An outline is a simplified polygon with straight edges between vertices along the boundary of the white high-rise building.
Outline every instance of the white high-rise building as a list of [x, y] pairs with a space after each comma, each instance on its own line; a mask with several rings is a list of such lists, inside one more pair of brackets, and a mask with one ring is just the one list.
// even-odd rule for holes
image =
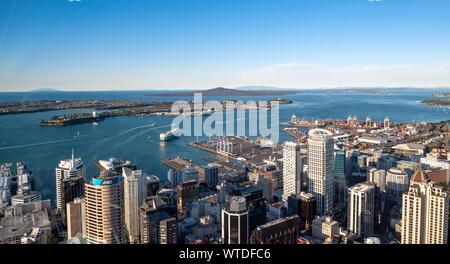
[[63, 199], [62, 181], [65, 179], [73, 177], [80, 177], [80, 176], [84, 178], [86, 173], [86, 169], [83, 162], [81, 158], [75, 158], [72, 149], [72, 155], [71, 159], [61, 160], [56, 169], [56, 198], [57, 212], [61, 212], [63, 206], [65, 207], [66, 205], [61, 203]]
[[403, 194], [402, 205], [402, 219], [401, 244], [446, 244], [448, 239], [448, 224], [449, 202], [448, 192], [443, 188], [435, 186], [433, 182], [429, 182], [428, 178], [424, 174], [420, 168], [413, 176], [409, 190]]
[[348, 216], [347, 220], [348, 226], [348, 230], [360, 236], [365, 237], [371, 236], [373, 234], [374, 224], [374, 217], [375, 219], [374, 210], [375, 186], [371, 183], [360, 183], [353, 186], [348, 189]]
[[334, 178], [334, 159], [333, 155], [334, 145], [333, 135], [330, 131], [323, 129], [313, 129], [309, 131], [308, 148], [308, 192], [313, 194], [316, 198], [317, 206], [317, 214], [322, 215], [329, 211], [333, 208]]
[[124, 180], [124, 203], [125, 223], [127, 230], [129, 241], [132, 244], [139, 243], [139, 206], [142, 204], [145, 197], [146, 196], [142, 194], [146, 191], [145, 178], [141, 170], [133, 170], [124, 167], [122, 171], [122, 175]]
[[293, 194], [298, 194], [302, 191], [300, 189], [301, 187], [301, 179], [303, 166], [301, 161], [300, 150], [300, 145], [296, 143], [292, 142], [285, 142], [283, 149], [283, 199], [287, 200], [288, 197]]

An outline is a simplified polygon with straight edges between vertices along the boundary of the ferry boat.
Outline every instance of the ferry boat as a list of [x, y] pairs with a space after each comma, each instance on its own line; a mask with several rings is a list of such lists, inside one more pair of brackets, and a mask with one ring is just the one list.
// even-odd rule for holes
[[172, 129], [172, 130], [165, 132], [160, 133], [160, 141], [168, 141], [176, 137], [177, 137], [177, 135], [179, 131], [179, 129]]

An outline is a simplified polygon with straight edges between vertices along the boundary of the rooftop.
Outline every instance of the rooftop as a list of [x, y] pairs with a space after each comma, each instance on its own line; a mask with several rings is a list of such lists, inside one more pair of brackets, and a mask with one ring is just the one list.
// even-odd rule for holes
[[247, 210], [246, 201], [246, 200], [244, 197], [240, 196], [231, 196], [227, 198], [226, 208], [228, 212], [233, 213], [233, 212], [238, 213], [243, 212]]

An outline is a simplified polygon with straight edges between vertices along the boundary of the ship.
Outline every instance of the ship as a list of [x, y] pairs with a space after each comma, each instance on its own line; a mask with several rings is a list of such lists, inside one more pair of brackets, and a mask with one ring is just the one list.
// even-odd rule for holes
[[176, 128], [174, 129], [173, 129], [169, 131], [160, 133], [160, 141], [168, 141], [174, 138], [178, 137], [178, 135], [177, 135], [179, 131], [180, 130]]

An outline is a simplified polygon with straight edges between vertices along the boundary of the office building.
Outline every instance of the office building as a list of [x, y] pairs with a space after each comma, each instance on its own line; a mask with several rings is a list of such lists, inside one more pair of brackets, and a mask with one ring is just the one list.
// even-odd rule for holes
[[348, 230], [353, 233], [361, 237], [368, 237], [372, 235], [374, 230], [375, 210], [375, 188], [373, 184], [369, 183], [359, 183], [349, 188], [348, 193], [349, 198], [347, 224]]
[[68, 203], [67, 203], [66, 207], [67, 217], [67, 238], [68, 240], [74, 237], [79, 236], [85, 234], [83, 223], [84, 215], [84, 199], [82, 198], [75, 198], [74, 200]]
[[230, 195], [235, 196], [240, 196], [244, 197], [247, 204], [247, 208], [249, 209], [249, 234], [258, 226], [262, 225], [266, 223], [267, 207], [267, 202], [264, 196], [264, 191], [253, 184], [244, 183], [238, 186], [238, 188], [231, 190]]
[[85, 217], [84, 221], [87, 243], [92, 244], [119, 244], [127, 242], [125, 221], [124, 204], [124, 186], [123, 177], [119, 174], [111, 169], [104, 170], [90, 181], [85, 184]]
[[146, 177], [145, 175], [146, 187], [146, 193], [144, 198], [145, 200], [145, 197], [154, 196], [156, 196], [157, 195], [160, 188], [160, 180], [157, 176], [153, 175], [147, 175]]
[[395, 167], [396, 163], [396, 159], [394, 157], [388, 156], [382, 156], [378, 158], [377, 163], [377, 169], [381, 169], [387, 171], [394, 167]]
[[14, 195], [16, 196], [11, 197], [11, 205], [13, 206], [18, 204], [22, 204], [29, 203], [41, 200], [41, 195], [39, 192], [33, 191], [25, 191], [27, 192], [22, 192], [19, 194]]
[[299, 196], [300, 200], [300, 214], [299, 214], [303, 230], [310, 230], [312, 225], [312, 221], [313, 221], [316, 215], [316, 208], [317, 208], [315, 196], [309, 193], [302, 192]]
[[60, 211], [61, 217], [61, 219], [64, 225], [65, 225], [67, 221], [66, 204], [71, 202], [76, 198], [83, 198], [84, 196], [84, 186], [85, 182], [83, 176], [73, 176], [71, 177], [63, 178], [60, 185], [61, 187], [61, 203], [62, 207]]
[[372, 183], [378, 188], [380, 192], [386, 192], [386, 171], [384, 170], [372, 168], [370, 171], [369, 169], [368, 178], [367, 180]]
[[204, 167], [205, 173], [204, 171], [205, 178], [205, 182], [206, 186], [210, 188], [215, 189], [219, 182], [218, 180], [219, 174], [219, 167], [213, 164], [207, 164], [209, 165], [205, 166]]
[[339, 223], [331, 218], [332, 217], [324, 216], [320, 216], [322, 217], [318, 217], [312, 221], [312, 234], [313, 238], [324, 240], [328, 238], [335, 238], [339, 233]]
[[408, 190], [409, 183], [409, 179], [408, 174], [404, 171], [398, 168], [391, 168], [386, 174], [386, 191], [389, 196], [395, 200], [401, 200], [402, 193]]
[[224, 208], [222, 211], [222, 239], [224, 244], [248, 244], [249, 236], [249, 213], [246, 202], [244, 197], [234, 196], [230, 196], [227, 200]]
[[299, 216], [295, 215], [276, 220], [257, 227], [252, 233], [250, 241], [251, 244], [296, 244], [298, 232], [299, 222]]
[[197, 170], [193, 167], [186, 167], [185, 170], [182, 171], [182, 182], [195, 181], [199, 183], [199, 174]]
[[167, 173], [167, 178], [170, 184], [171, 189], [172, 188], [175, 188], [180, 184], [182, 183], [182, 173], [178, 171], [173, 169], [169, 169]]
[[299, 217], [300, 230], [311, 230], [312, 222], [316, 216], [316, 204], [314, 195], [302, 191], [299, 195], [291, 195], [288, 199], [288, 210], [290, 215], [298, 215]]
[[176, 215], [176, 211], [174, 210], [158, 196], [146, 197], [143, 205], [139, 209], [139, 216], [140, 244], [170, 244], [177, 240], [177, 227], [175, 219], [172, 215]]
[[286, 142], [283, 147], [283, 199], [287, 200], [288, 197], [292, 194], [299, 194], [301, 190], [302, 172], [303, 166], [301, 162], [300, 149], [300, 145], [296, 143], [292, 142]]
[[334, 162], [334, 205], [340, 208], [344, 208], [345, 206], [345, 190], [347, 186], [346, 181], [345, 167], [346, 161], [345, 151], [335, 151]]
[[333, 175], [334, 166], [333, 162], [334, 158], [333, 156], [334, 142], [331, 131], [321, 129], [313, 129], [309, 131], [308, 146], [308, 193], [312, 194], [316, 197], [317, 211], [316, 209], [317, 214], [322, 215], [330, 211], [333, 207], [334, 183], [334, 173]]
[[178, 219], [182, 219], [186, 217], [187, 215], [187, 210], [191, 203], [199, 199], [199, 186], [197, 181], [196, 180], [192, 180], [183, 183], [177, 186], [177, 201]]
[[139, 214], [138, 210], [144, 199], [142, 192], [146, 193], [145, 177], [140, 170], [132, 170], [128, 168], [123, 168], [123, 173], [122, 173], [124, 185], [124, 204], [125, 222], [129, 243], [134, 244], [139, 243]]
[[[66, 203], [72, 200], [64, 200], [65, 195], [64, 191], [63, 180], [65, 180], [73, 178], [77, 179], [84, 178], [86, 173], [86, 169], [84, 164], [81, 158], [75, 158], [72, 150], [72, 155], [71, 159], [61, 160], [56, 169], [55, 168], [56, 174], [56, 200], [57, 212], [61, 213], [61, 210], [64, 210]], [[68, 195], [69, 197], [72, 195]]]

